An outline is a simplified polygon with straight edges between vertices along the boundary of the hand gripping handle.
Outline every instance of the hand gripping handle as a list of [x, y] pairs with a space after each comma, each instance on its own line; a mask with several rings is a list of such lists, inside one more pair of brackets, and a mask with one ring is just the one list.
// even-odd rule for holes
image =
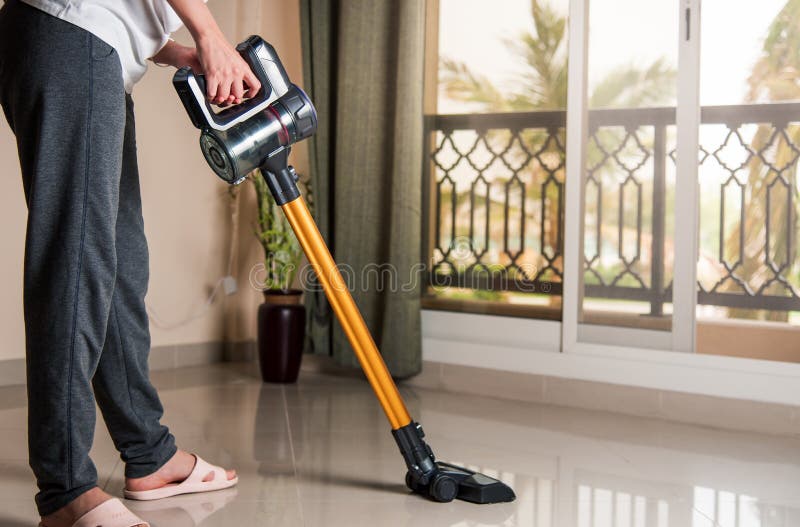
[[199, 129], [209, 128], [224, 131], [262, 111], [280, 97], [289, 91], [291, 84], [284, 68], [274, 48], [258, 36], [253, 35], [235, 47], [263, 86], [256, 96], [238, 105], [215, 112], [207, 99], [205, 81], [203, 75], [197, 75], [188, 67], [180, 68], [173, 77], [173, 84], [194, 126]]

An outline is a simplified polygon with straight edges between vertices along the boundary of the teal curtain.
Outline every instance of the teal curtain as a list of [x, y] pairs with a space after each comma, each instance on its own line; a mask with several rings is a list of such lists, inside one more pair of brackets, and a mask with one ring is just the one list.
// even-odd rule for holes
[[[393, 376], [401, 379], [419, 373], [421, 366], [420, 297], [421, 225], [421, 182], [423, 125], [424, 0], [301, 0], [301, 14], [305, 85], [319, 112], [319, 131], [310, 143], [310, 164], [315, 218], [337, 261], [343, 267], [355, 299]], [[339, 364], [357, 366], [357, 362], [321, 291], [306, 295], [309, 309], [309, 346], [312, 353], [331, 354]]]

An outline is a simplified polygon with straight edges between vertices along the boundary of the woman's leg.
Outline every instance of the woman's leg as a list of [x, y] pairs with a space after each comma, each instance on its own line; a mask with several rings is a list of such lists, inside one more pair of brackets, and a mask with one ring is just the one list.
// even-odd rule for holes
[[148, 363], [150, 340], [148, 320], [144, 300], [148, 283], [148, 251], [142, 215], [139, 178], [136, 154], [135, 125], [132, 99], [127, 96], [126, 120], [116, 228], [116, 251], [117, 273], [104, 347], [93, 383], [98, 402], [108, 428], [125, 464], [125, 477], [140, 478], [154, 473], [176, 453], [174, 438], [160, 422], [163, 410], [156, 391], [149, 380]]
[[30, 461], [40, 490], [36, 498], [41, 515], [49, 515], [96, 485], [97, 472], [89, 456], [95, 424], [95, 406], [91, 382], [103, 351], [116, 278], [117, 260], [115, 241], [125, 119], [125, 98], [119, 61], [111, 47], [85, 31], [14, 0], [9, 1], [0, 13], [0, 100], [17, 139], [28, 215], [24, 270], [24, 309], [26, 332]]
[[[174, 438], [160, 421], [163, 411], [156, 390], [149, 381], [148, 364], [150, 341], [148, 318], [144, 301], [149, 277], [147, 242], [145, 238], [136, 150], [135, 123], [132, 99], [128, 96], [126, 100], [126, 119], [116, 229], [116, 251], [117, 273], [105, 343], [93, 382], [96, 397], [113, 440], [125, 464], [126, 485], [133, 486], [128, 490], [148, 490], [185, 479], [194, 467], [194, 457], [187, 453], [177, 451]], [[228, 471], [228, 479], [235, 477], [235, 471]]]

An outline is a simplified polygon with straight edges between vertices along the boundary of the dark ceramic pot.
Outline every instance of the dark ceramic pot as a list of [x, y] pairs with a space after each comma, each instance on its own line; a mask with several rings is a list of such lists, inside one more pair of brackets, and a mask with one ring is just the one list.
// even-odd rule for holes
[[301, 303], [302, 290], [270, 290], [264, 292], [265, 302], [258, 307], [258, 349], [261, 374], [264, 382], [277, 383], [294, 383], [298, 377], [304, 345], [306, 313], [305, 306]]

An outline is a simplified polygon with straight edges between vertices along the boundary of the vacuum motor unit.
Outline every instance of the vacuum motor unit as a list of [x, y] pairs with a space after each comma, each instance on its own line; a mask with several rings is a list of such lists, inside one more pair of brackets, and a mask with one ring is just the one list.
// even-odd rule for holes
[[314, 134], [317, 126], [317, 116], [314, 106], [302, 89], [291, 83], [274, 49], [259, 36], [252, 36], [237, 46], [239, 52], [261, 82], [262, 88], [256, 96], [236, 106], [216, 112], [206, 98], [205, 82], [203, 76], [194, 74], [190, 68], [182, 68], [174, 76], [173, 83], [194, 125], [201, 130], [200, 145], [205, 158], [209, 165], [220, 178], [231, 184], [239, 184], [253, 170], [262, 166], [270, 158], [289, 148], [295, 143]]

